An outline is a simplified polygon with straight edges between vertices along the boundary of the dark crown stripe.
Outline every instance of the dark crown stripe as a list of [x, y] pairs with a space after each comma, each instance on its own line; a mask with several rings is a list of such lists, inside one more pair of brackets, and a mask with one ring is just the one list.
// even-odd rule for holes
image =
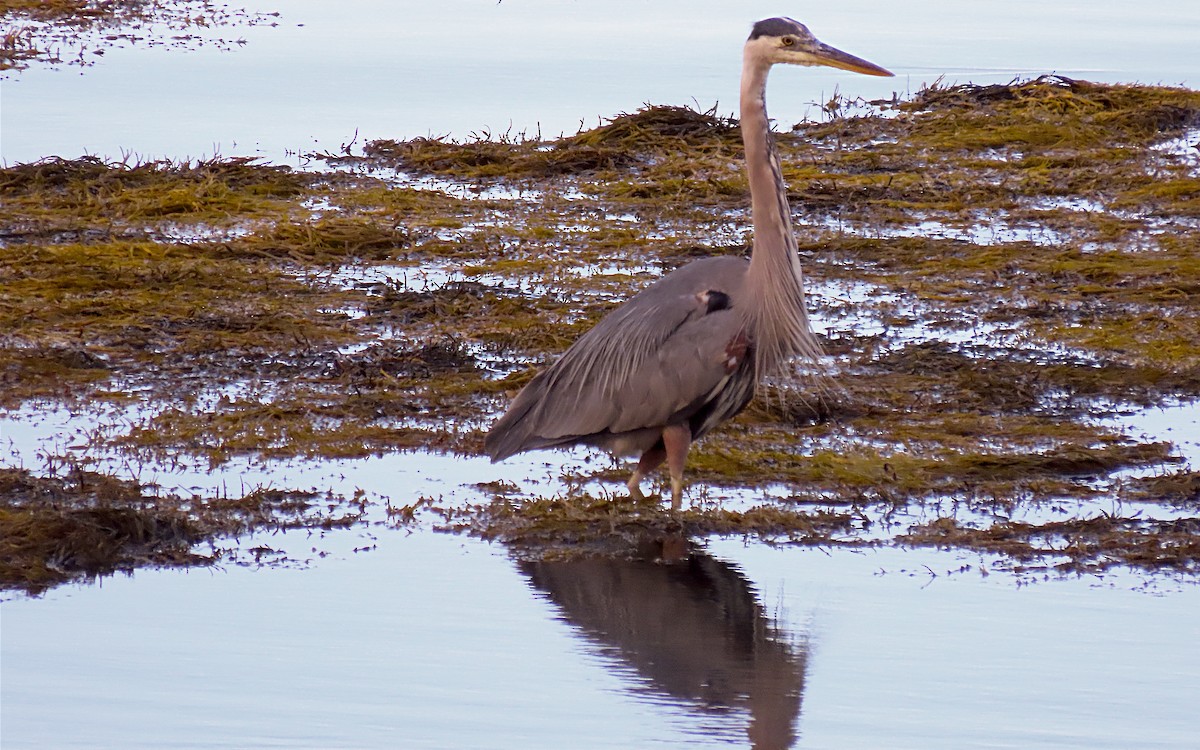
[[754, 39], [764, 36], [784, 36], [790, 34], [796, 34], [799, 30], [799, 24], [791, 19], [787, 18], [772, 18], [758, 21], [754, 26], [749, 38]]

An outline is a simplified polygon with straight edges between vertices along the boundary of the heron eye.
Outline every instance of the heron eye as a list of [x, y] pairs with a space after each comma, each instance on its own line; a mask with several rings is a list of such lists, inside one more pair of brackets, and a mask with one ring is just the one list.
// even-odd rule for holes
[[783, 46], [788, 47], [793, 46], [795, 42], [794, 38], [790, 37], [783, 37], [781, 41]]

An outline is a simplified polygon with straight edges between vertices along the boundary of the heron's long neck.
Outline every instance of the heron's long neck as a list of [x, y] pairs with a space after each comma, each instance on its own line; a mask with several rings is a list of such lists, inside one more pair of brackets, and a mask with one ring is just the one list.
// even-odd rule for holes
[[803, 282], [786, 194], [786, 190], [770, 130], [765, 104], [765, 89], [769, 67], [747, 54], [743, 67], [740, 99], [741, 125], [752, 205], [753, 247], [750, 265], [742, 296], [754, 334], [757, 370], [761, 376], [777, 370], [788, 358], [799, 355], [814, 359], [820, 355], [819, 343], [810, 328], [805, 308]]

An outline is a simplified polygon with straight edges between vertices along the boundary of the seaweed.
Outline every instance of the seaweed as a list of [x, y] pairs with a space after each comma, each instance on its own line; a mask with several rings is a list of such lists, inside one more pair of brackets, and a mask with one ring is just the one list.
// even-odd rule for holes
[[[359, 154], [322, 155], [328, 169], [299, 172], [240, 158], [180, 163], [50, 159], [0, 170], [0, 404], [11, 409], [45, 403], [139, 403], [135, 419], [94, 439], [93, 448], [144, 457], [195, 456], [217, 466], [235, 456], [331, 458], [415, 449], [480, 454], [485, 425], [529, 379], [607, 312], [667, 270], [698, 257], [750, 252], [748, 205], [737, 123], [710, 111], [648, 106], [574, 135], [550, 140], [512, 136], [372, 142]], [[748, 534], [799, 544], [857, 544], [867, 516], [956, 502], [994, 509], [1072, 499], [1090, 509], [1103, 502], [1183, 506], [1195, 501], [1195, 480], [1172, 446], [1124, 435], [1101, 419], [1130, 409], [1200, 399], [1200, 271], [1195, 162], [1164, 144], [1199, 139], [1200, 93], [1175, 87], [1113, 86], [1045, 76], [1000, 86], [937, 86], [872, 108], [828, 106], [829, 118], [776, 134], [816, 318], [829, 356], [769, 381], [749, 410], [695, 447], [686, 476], [714, 491], [786, 488], [754, 510], [703, 506], [677, 515], [594, 492], [542, 499], [508, 487], [489, 503], [445, 509], [444, 526], [559, 555], [568, 544], [627, 551], [646, 535]], [[1191, 570], [1178, 542], [1191, 527], [1120, 522], [1107, 537], [1089, 526], [1021, 530], [1007, 555], [1051, 557], [1064, 538], [1079, 539], [1079, 566], [1120, 564], [1155, 567], [1153, 537], [1176, 540], [1160, 550], [1166, 567]], [[908, 540], [978, 549], [981, 531], [931, 527]], [[623, 472], [591, 464], [570, 482], [619, 488]], [[1158, 479], [1131, 481], [1128, 468]], [[1112, 557], [1093, 541], [1112, 539]]]
[[[68, 581], [89, 580], [143, 567], [212, 565], [222, 558], [215, 541], [261, 528], [328, 528], [355, 523], [362, 513], [341, 498], [320, 503], [314, 492], [260, 488], [236, 498], [164, 495], [139, 483], [92, 471], [67, 458], [47, 457], [48, 469], [42, 476], [25, 469], [0, 468], [0, 589], [19, 589], [34, 595]], [[196, 551], [203, 542], [209, 544], [209, 555]]]

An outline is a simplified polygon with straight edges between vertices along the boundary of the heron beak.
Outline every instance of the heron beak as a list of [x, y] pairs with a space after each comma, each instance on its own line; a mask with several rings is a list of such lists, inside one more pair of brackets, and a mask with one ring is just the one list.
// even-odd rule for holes
[[823, 43], [818, 43], [815, 48], [809, 51], [814, 60], [818, 64], [868, 75], [890, 77], [895, 75], [887, 70], [870, 62], [837, 49]]

